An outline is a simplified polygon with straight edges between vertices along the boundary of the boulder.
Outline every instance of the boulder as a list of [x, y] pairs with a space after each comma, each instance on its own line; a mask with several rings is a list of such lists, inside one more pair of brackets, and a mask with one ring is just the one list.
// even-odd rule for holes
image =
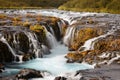
[[54, 79], [55, 80], [67, 80], [67, 78], [60, 76], [59, 76]]
[[42, 72], [40, 71], [39, 71], [32, 69], [22, 69], [16, 76], [17, 79], [25, 79], [38, 78], [43, 78]]

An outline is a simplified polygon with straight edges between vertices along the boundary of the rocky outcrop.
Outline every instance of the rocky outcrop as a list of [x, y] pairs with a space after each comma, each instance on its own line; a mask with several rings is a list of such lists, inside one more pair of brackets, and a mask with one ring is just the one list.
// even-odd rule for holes
[[65, 79], [61, 79], [64, 78], [66, 79], [64, 80], [119, 80], [120, 78], [119, 73], [120, 69], [119, 65], [115, 64], [110, 65], [112, 66], [106, 66], [104, 65], [100, 68], [91, 69], [87, 70], [89, 69], [85, 70], [79, 70], [73, 73], [69, 73], [62, 75], [64, 76], [59, 76], [54, 79], [63, 80]]
[[0, 62], [10, 62], [14, 60], [14, 56], [12, 54], [9, 50], [10, 49], [6, 46], [8, 45], [6, 45], [2, 42], [0, 40], [0, 56], [1, 54], [0, 58]]
[[[85, 17], [76, 23], [70, 26], [73, 27], [73, 26], [77, 29], [76, 32], [72, 33], [73, 37], [69, 36], [71, 38], [73, 38], [71, 42], [67, 37], [68, 41], [69, 41], [68, 46], [70, 50], [74, 50], [74, 52], [70, 52], [65, 56], [68, 60], [66, 61], [69, 63], [77, 62], [81, 63], [82, 62], [86, 62], [90, 64], [104, 64], [119, 63], [120, 56], [119, 51], [120, 47], [119, 46], [120, 39], [119, 35], [120, 30], [119, 29], [119, 21], [117, 18], [116, 22], [114, 19], [112, 20], [113, 17], [109, 15], [108, 17], [95, 17], [97, 18], [91, 17]], [[68, 36], [67, 34], [66, 36]], [[65, 38], [66, 40], [66, 37]]]
[[[80, 71], [77, 71], [76, 76], [80, 74], [83, 76], [79, 80], [119, 80], [120, 76], [117, 75], [117, 74], [119, 74], [120, 68], [119, 68], [119, 65], [115, 65], [115, 64], [110, 66], [105, 66], [101, 68], [93, 69], [93, 70], [80, 70]], [[115, 75], [116, 74], [116, 75]]]
[[40, 71], [39, 71], [32, 69], [22, 69], [16, 76], [17, 79], [25, 79], [38, 78], [43, 78], [43, 76]]
[[75, 31], [77, 32], [74, 34], [74, 38], [72, 42], [70, 43], [69, 48], [71, 50], [78, 50], [78, 48], [82, 46], [85, 42], [86, 41], [92, 38], [99, 36], [103, 34], [103, 30], [100, 28], [95, 28], [91, 27], [93, 28], [87, 27], [85, 28], [81, 28]]
[[26, 68], [21, 70], [20, 69], [19, 73], [15, 74], [17, 75], [12, 75], [6, 76], [4, 77], [0, 76], [0, 80], [27, 80], [35, 78], [43, 78], [49, 75], [50, 75], [50, 73], [46, 71], [41, 71], [33, 69]]
[[116, 36], [109, 36], [103, 39], [104, 38], [100, 39], [94, 43], [94, 50], [90, 50], [84, 51], [80, 52], [82, 51], [77, 51], [72, 53], [68, 53], [66, 57], [67, 59], [68, 57], [68, 61], [66, 62], [81, 62], [79, 63], [84, 62], [86, 62], [90, 64], [96, 64], [94, 63], [99, 64], [101, 64], [99, 65], [104, 64], [119, 63], [120, 56], [119, 49], [119, 41], [120, 41], [118, 36], [120, 36], [118, 35]]
[[[17, 61], [21, 61], [21, 60], [25, 61], [30, 59], [38, 57], [36, 56], [36, 52], [33, 51], [36, 49], [41, 49], [41, 52], [38, 53], [38, 55], [43, 55], [42, 52], [42, 46], [41, 48], [40, 43], [41, 43], [43, 42], [35, 42], [37, 43], [36, 45], [33, 41], [33, 39], [36, 41], [37, 41], [37, 38], [35, 37], [39, 37], [36, 34], [28, 29], [20, 27], [9, 27], [5, 26], [7, 27], [1, 27], [0, 36], [0, 44], [1, 42], [0, 47], [1, 45], [0, 49], [1, 55], [0, 61], [3, 62], [8, 62]], [[23, 59], [24, 57], [24, 60]]]
[[[43, 57], [44, 54], [49, 54], [50, 52], [49, 48], [50, 49], [53, 48], [53, 44], [55, 44], [57, 39], [58, 41], [61, 40], [62, 36], [62, 27], [66, 26], [67, 24], [67, 23], [60, 19], [55, 17], [48, 17], [39, 15], [35, 15], [28, 13], [30, 14], [19, 15], [21, 14], [16, 14], [16, 17], [15, 14], [8, 14], [10, 15], [5, 14], [5, 16], [1, 17], [1, 21], [2, 19], [4, 23], [1, 22], [0, 37], [0, 62], [7, 62], [18, 61], [16, 62], [26, 61], [31, 59], [38, 58], [39, 56], [39, 58]], [[54, 42], [53, 40], [54, 38]]]

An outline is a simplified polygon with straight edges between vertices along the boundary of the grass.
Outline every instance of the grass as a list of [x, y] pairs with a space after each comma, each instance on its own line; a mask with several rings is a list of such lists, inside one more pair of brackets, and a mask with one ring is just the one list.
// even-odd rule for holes
[[71, 0], [66, 3], [60, 6], [59, 9], [66, 10], [79, 11], [82, 12], [80, 11], [84, 12], [82, 11], [87, 12], [105, 12], [109, 13], [120, 14], [120, 0]]
[[57, 8], [61, 5], [67, 1], [69, 0], [0, 0], [0, 7], [1, 9], [8, 8], [16, 9], [17, 7], [17, 9], [21, 8], [19, 9], [23, 8], [27, 9], [25, 8], [31, 8], [29, 9], [33, 8], [31, 9], [38, 8], [54, 8], [52, 7]]

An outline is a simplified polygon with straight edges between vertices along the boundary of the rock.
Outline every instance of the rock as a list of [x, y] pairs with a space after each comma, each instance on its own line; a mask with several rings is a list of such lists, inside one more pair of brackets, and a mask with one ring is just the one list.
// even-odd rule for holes
[[0, 63], [0, 73], [2, 73], [5, 69], [4, 65]]
[[68, 59], [70, 60], [65, 61], [68, 63], [74, 63], [75, 61]]
[[[41, 44], [45, 44], [46, 43], [47, 45], [46, 39], [46, 34], [42, 32], [35, 32], [30, 30], [30, 29], [23, 27], [17, 27], [7, 26], [9, 27], [5, 26], [1, 26], [0, 29], [0, 62], [10, 62], [14, 61], [18, 62], [20, 61], [19, 56], [23, 56], [23, 60], [22, 58], [23, 61], [27, 61], [31, 59], [35, 59], [33, 58], [39, 57], [41, 58], [44, 54], [44, 52], [48, 54], [49, 53], [49, 49], [45, 52], [46, 51], [42, 51], [42, 49]], [[38, 55], [37, 57], [36, 52], [38, 53]], [[35, 40], [36, 44], [34, 42]], [[47, 47], [49, 46], [45, 46]], [[34, 51], [36, 50], [38, 51]]]
[[10, 62], [14, 60], [14, 57], [10, 51], [6, 44], [0, 41], [0, 62]]
[[[69, 45], [68, 43], [69, 47], [68, 45], [69, 49], [70, 50], [74, 50], [75, 51], [79, 49], [85, 42], [86, 41], [94, 37], [96, 37], [100, 35], [103, 34], [102, 31], [103, 31], [102, 28], [88, 27], [82, 27], [78, 28], [77, 26], [81, 26], [79, 25], [73, 25], [70, 27], [74, 27], [76, 30], [77, 31], [73, 32], [69, 38], [70, 38], [70, 42], [68, 39]], [[101, 33], [101, 34], [97, 33], [101, 30]], [[74, 35], [74, 37], [70, 37], [73, 35]], [[81, 49], [82, 50], [85, 48]], [[65, 36], [67, 36], [66, 34]], [[76, 34], [76, 32], [77, 32], [77, 33]], [[71, 40], [71, 38], [72, 38], [72, 39]]]
[[120, 68], [118, 64], [113, 64], [110, 66], [106, 65], [102, 65], [101, 68], [98, 68], [86, 70], [80, 70], [76, 72], [76, 77], [79, 73], [80, 74], [83, 76], [79, 79], [82, 80], [119, 80], [120, 79], [119, 72], [120, 74], [119, 70], [120, 72]]
[[54, 79], [55, 80], [67, 80], [67, 78], [60, 76], [59, 76]]
[[27, 53], [23, 55], [23, 61], [27, 61], [35, 58], [35, 54], [31, 53]]
[[43, 74], [42, 76], [41, 71], [39, 71], [32, 69], [22, 69], [16, 76], [17, 79], [24, 79], [37, 78], [43, 78]]

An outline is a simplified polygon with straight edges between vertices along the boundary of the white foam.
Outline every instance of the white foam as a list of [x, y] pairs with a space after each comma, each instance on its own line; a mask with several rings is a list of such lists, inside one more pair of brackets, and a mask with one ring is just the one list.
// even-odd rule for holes
[[57, 47], [51, 50], [51, 55], [45, 56], [45, 58], [40, 58], [30, 61], [27, 62], [27, 63], [19, 65], [19, 67], [27, 68], [31, 68], [39, 70], [45, 70], [52, 73], [53, 75], [57, 75], [65, 73], [72, 72], [79, 70], [93, 68], [93, 66], [83, 63], [79, 64], [81, 63], [71, 63], [73, 64], [66, 63], [66, 58], [64, 57], [66, 53], [68, 53], [67, 47], [66, 47], [63, 45], [58, 45], [60, 46], [55, 46]]

